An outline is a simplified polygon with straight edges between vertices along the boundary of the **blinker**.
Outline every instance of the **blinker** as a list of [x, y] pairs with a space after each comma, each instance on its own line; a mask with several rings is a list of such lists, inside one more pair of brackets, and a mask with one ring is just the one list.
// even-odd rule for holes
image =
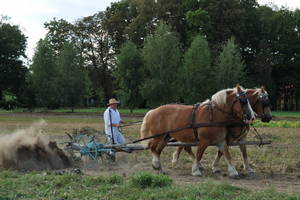
[[248, 94], [244, 91], [242, 91], [236, 94], [236, 95], [238, 98], [241, 104], [247, 104], [248, 102], [248, 100], [246, 94]]

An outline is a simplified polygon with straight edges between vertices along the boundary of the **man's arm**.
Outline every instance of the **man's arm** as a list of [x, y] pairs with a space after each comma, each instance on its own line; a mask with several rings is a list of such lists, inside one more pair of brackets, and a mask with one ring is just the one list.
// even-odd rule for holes
[[120, 127], [120, 124], [111, 123], [111, 120], [109, 114], [109, 110], [106, 110], [108, 111], [104, 113], [104, 120], [106, 125], [109, 126], [116, 127]]

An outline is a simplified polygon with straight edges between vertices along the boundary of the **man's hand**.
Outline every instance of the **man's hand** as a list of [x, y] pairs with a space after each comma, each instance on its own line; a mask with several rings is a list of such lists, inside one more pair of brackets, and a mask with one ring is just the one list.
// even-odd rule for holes
[[122, 125], [120, 124], [112, 124], [113, 127], [120, 127]]

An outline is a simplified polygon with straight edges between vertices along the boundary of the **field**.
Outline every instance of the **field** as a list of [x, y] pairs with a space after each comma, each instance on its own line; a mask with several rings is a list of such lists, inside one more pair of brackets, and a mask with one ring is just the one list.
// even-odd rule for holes
[[[210, 167], [216, 151], [215, 147], [209, 147], [205, 153], [202, 163], [205, 169], [203, 177], [191, 177], [191, 163], [186, 153], [182, 154], [177, 165], [172, 168], [171, 161], [171, 155], [175, 148], [167, 147], [162, 154], [162, 162], [163, 168], [167, 175], [166, 179], [170, 178], [172, 183], [164, 187], [148, 187], [142, 190], [137, 186], [131, 185], [135, 172], [153, 172], [151, 165], [151, 154], [147, 151], [141, 151], [130, 153], [118, 153], [116, 162], [112, 164], [105, 161], [100, 163], [92, 161], [86, 161], [80, 165], [83, 175], [76, 175], [68, 173], [59, 176], [54, 172], [35, 172], [27, 173], [1, 170], [0, 175], [1, 179], [0, 188], [0, 199], [92, 199], [97, 197], [103, 199], [173, 199], [177, 197], [181, 199], [195, 199], [201, 197], [205, 199], [300, 199], [300, 148], [299, 144], [300, 138], [298, 125], [293, 128], [282, 128], [280, 122], [271, 127], [263, 127], [258, 123], [257, 128], [265, 139], [272, 140], [272, 145], [260, 147], [254, 146], [249, 146], [248, 151], [251, 165], [255, 172], [255, 176], [249, 176], [242, 170], [242, 161], [238, 147], [231, 148], [232, 156], [237, 169], [241, 174], [241, 179], [232, 179], [228, 177], [225, 163], [221, 159], [221, 174], [212, 174]], [[101, 131], [103, 130], [103, 120], [100, 115], [95, 114], [47, 113], [0, 113], [0, 134], [10, 134], [18, 130], [27, 128], [40, 119], [45, 119], [46, 125], [41, 129], [44, 136], [59, 142], [67, 141], [64, 132], [72, 132], [72, 130], [87, 127]], [[139, 125], [122, 128], [128, 143], [139, 138]], [[139, 121], [142, 117], [126, 115], [125, 121], [130, 122]], [[140, 181], [155, 179], [153, 174], [142, 177]], [[27, 183], [33, 184], [29, 191], [26, 186]], [[249, 140], [255, 140], [254, 136], [250, 133]], [[98, 135], [103, 142], [103, 134]]]

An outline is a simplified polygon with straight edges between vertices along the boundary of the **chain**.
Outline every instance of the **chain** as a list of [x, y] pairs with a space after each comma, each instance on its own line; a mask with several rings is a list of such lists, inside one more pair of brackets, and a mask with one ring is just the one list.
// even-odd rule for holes
[[257, 146], [262, 147], [263, 147], [263, 139], [261, 135], [254, 126], [252, 123], [251, 126], [253, 128], [252, 132], [255, 136], [258, 140], [259, 138], [260, 144]]

